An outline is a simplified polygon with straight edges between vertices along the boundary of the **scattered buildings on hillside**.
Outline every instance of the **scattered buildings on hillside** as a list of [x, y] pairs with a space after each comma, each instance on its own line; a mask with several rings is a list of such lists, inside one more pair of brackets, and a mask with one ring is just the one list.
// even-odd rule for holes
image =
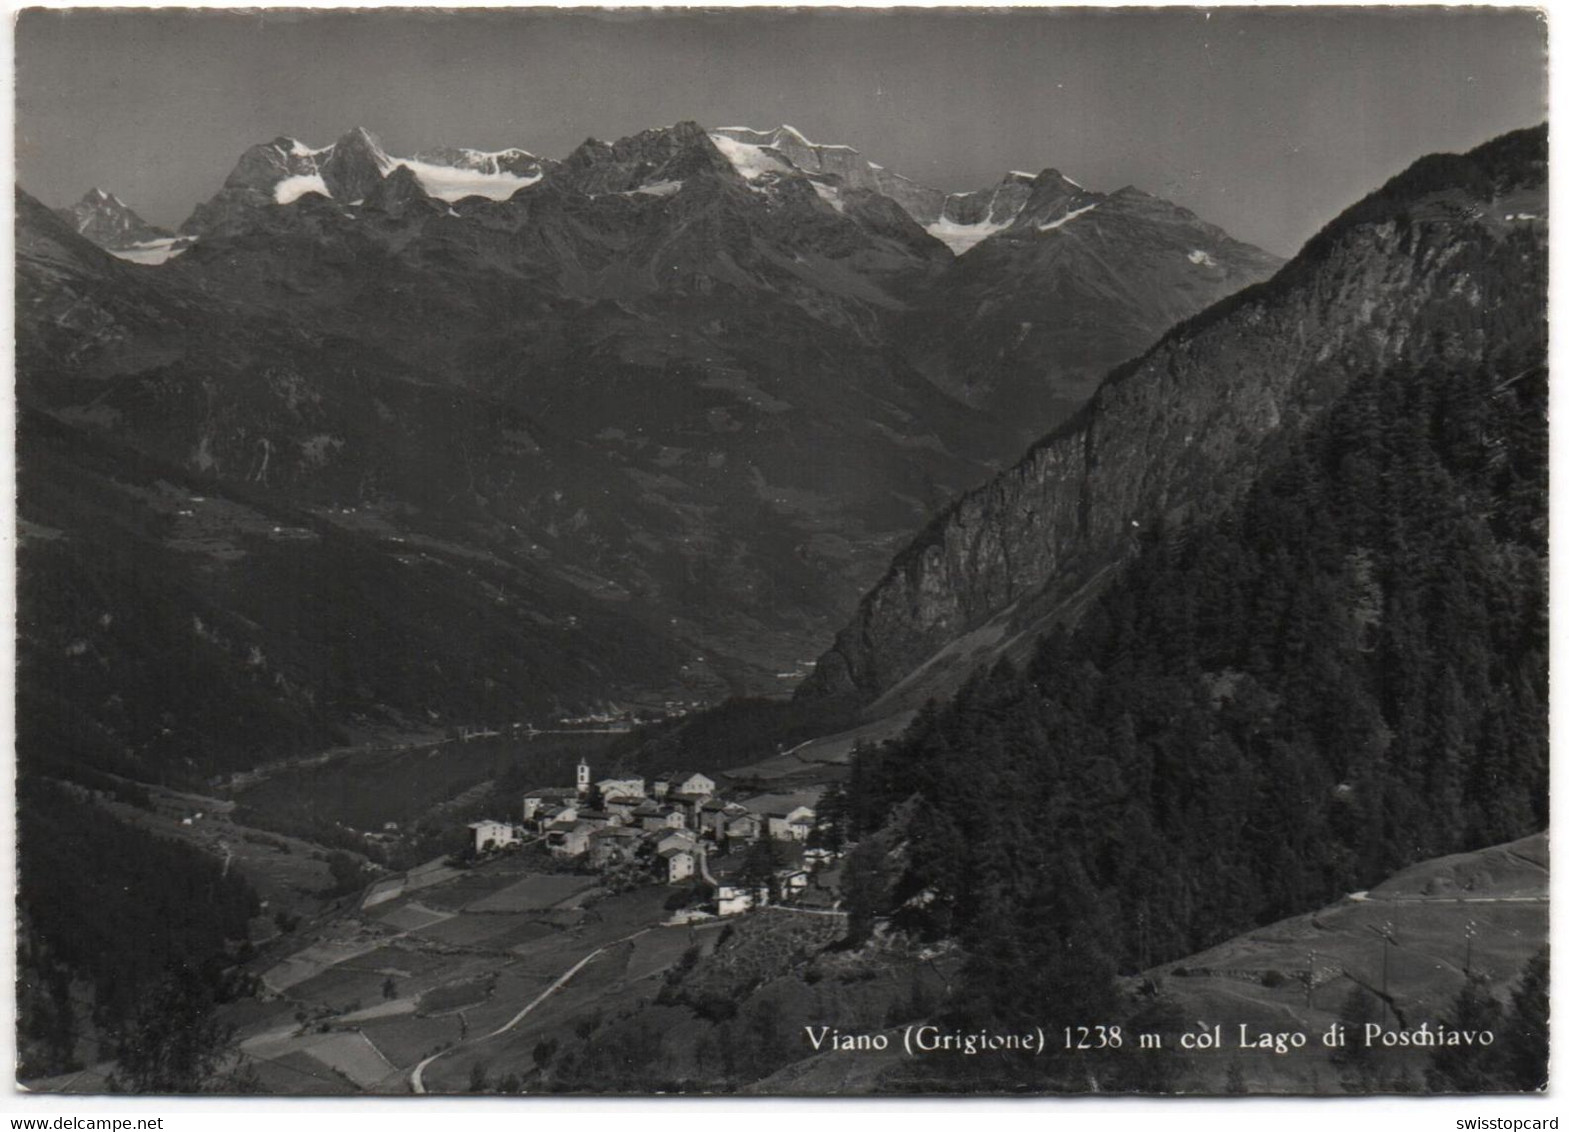
[[[522, 799], [522, 822], [518, 827], [495, 821], [472, 822], [475, 850], [503, 848], [533, 834], [554, 856], [582, 860], [605, 870], [641, 860], [665, 883], [676, 884], [698, 877], [714, 883], [705, 863], [710, 852], [725, 853], [763, 841], [805, 843], [816, 826], [816, 791], [763, 795], [742, 801], [720, 797], [717, 780], [697, 770], [676, 770], [652, 777], [618, 776], [593, 780], [587, 761], [578, 764], [575, 787], [545, 787], [529, 791]], [[768, 894], [731, 885], [717, 885], [720, 915], [751, 907], [755, 900], [766, 900]], [[782, 900], [799, 893], [810, 882], [808, 868], [778, 868], [773, 889]], [[826, 849], [807, 849], [808, 867], [819, 867], [833, 858]]]

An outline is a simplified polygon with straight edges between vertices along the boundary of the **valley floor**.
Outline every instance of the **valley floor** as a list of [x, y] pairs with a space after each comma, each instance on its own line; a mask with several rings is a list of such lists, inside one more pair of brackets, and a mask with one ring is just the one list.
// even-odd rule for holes
[[[557, 1051], [647, 1033], [651, 1023], [695, 1050], [657, 1049], [650, 1055], [668, 1067], [701, 1065], [712, 1034], [699, 1005], [715, 994], [788, 1014], [789, 1024], [771, 1038], [775, 1069], [728, 1086], [758, 1093], [808, 1095], [905, 1091], [921, 1068], [903, 1049], [903, 1028], [936, 1004], [896, 1006], [888, 994], [911, 994], [931, 960], [897, 952], [830, 957], [822, 948], [843, 933], [843, 914], [829, 909], [775, 909], [693, 924], [671, 924], [669, 885], [610, 892], [600, 876], [563, 872], [526, 847], [463, 870], [438, 861], [372, 884], [343, 911], [326, 914], [274, 943], [253, 964], [262, 992], [222, 1010], [262, 1092], [285, 1095], [537, 1092]], [[1505, 845], [1424, 862], [1315, 912], [1264, 927], [1128, 980], [1160, 1050], [1137, 1049], [1130, 1033], [1128, 1058], [1160, 1058], [1162, 1087], [1179, 1093], [1329, 1093], [1356, 1091], [1321, 1036], [1337, 1023], [1356, 988], [1369, 990], [1388, 1030], [1439, 1024], [1470, 972], [1505, 988], [1548, 937], [1546, 834]], [[1376, 1091], [1421, 1090], [1426, 1051], [1373, 1049], [1363, 1083]], [[888, 1051], [821, 1052], [794, 1025], [801, 1020], [889, 1035]], [[37, 1092], [102, 1092], [108, 1065], [28, 1085]], [[1307, 1044], [1287, 1052], [1241, 1045], [1245, 1035], [1302, 1032]], [[1203, 1034], [1217, 1034], [1213, 1048], [1184, 1050]]]

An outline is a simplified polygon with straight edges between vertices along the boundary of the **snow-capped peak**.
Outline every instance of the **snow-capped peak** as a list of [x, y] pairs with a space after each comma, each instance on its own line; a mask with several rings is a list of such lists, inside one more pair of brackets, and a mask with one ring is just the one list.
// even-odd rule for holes
[[122, 249], [138, 247], [149, 241], [170, 240], [174, 234], [148, 223], [114, 194], [99, 186], [86, 191], [77, 203], [58, 212], [78, 233], [99, 246], [116, 254]]

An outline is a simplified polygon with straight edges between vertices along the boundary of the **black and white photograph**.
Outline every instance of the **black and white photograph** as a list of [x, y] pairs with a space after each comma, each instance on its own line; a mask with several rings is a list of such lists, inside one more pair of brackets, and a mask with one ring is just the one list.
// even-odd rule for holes
[[485, 1098], [503, 1128], [554, 1098], [1162, 1097], [1170, 1112], [1206, 1098], [1487, 1096], [1475, 1116], [1549, 1088], [1548, 14], [1530, 7], [13, 8], [15, 1109], [128, 1095], [278, 1098]]

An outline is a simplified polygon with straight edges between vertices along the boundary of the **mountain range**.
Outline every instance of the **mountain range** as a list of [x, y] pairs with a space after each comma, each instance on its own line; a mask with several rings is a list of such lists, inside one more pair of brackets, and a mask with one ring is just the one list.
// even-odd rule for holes
[[[1090, 194], [1055, 173], [1009, 174], [985, 194], [941, 194], [879, 169], [850, 148], [813, 145], [794, 131], [711, 130], [684, 122], [608, 143], [590, 139], [558, 162], [519, 151], [440, 149], [396, 159], [363, 129], [319, 149], [285, 137], [247, 149], [216, 195], [196, 208], [155, 264], [131, 254], [107, 193], [66, 216], [18, 198], [22, 518], [43, 535], [25, 540], [23, 681], [105, 750], [145, 752], [173, 742], [185, 759], [213, 760], [227, 700], [242, 700], [276, 726], [247, 729], [227, 761], [343, 736], [358, 728], [528, 718], [611, 704], [687, 703], [791, 687], [899, 545], [958, 493], [977, 484], [1082, 396], [1085, 368], [1111, 366], [1170, 321], [1269, 273], [1276, 260], [1137, 190]], [[129, 719], [111, 691], [126, 680], [185, 690], [201, 670], [207, 687], [156, 717]], [[101, 689], [86, 708], [61, 688]], [[167, 601], [137, 600], [150, 577]]]
[[[778, 201], [809, 186], [822, 203], [868, 231], [881, 224], [907, 241], [914, 239], [906, 217], [954, 254], [951, 264], [928, 244], [918, 254], [943, 268], [900, 298], [910, 313], [888, 336], [892, 345], [932, 383], [972, 405], [1007, 417], [1021, 445], [1081, 403], [1105, 368], [1149, 345], [1171, 322], [1274, 270], [1280, 259], [1236, 240], [1179, 207], [1128, 186], [1111, 194], [1090, 192], [1056, 170], [1007, 173], [987, 189], [952, 194], [920, 184], [870, 161], [852, 146], [816, 144], [788, 125], [764, 131], [728, 126], [704, 132], [689, 122], [608, 145], [591, 139], [561, 162], [514, 148], [491, 152], [443, 146], [406, 158], [390, 156], [375, 137], [360, 127], [320, 149], [286, 136], [247, 149], [217, 195], [199, 205], [180, 227], [185, 240], [233, 235], [269, 222], [268, 214], [306, 198], [384, 210], [386, 181], [400, 215], [413, 198], [454, 205], [466, 197], [500, 202], [531, 186], [563, 187], [595, 197], [607, 192], [669, 197], [686, 183], [682, 171], [739, 178], [764, 198]], [[674, 139], [681, 153], [674, 173], [661, 161], [629, 167], [617, 154], [639, 154], [660, 137]], [[616, 172], [588, 172], [609, 160]], [[108, 215], [93, 230], [113, 230]], [[103, 247], [122, 248], [86, 233]], [[436, 213], [458, 219], [457, 208]], [[871, 221], [870, 201], [881, 219]]]

